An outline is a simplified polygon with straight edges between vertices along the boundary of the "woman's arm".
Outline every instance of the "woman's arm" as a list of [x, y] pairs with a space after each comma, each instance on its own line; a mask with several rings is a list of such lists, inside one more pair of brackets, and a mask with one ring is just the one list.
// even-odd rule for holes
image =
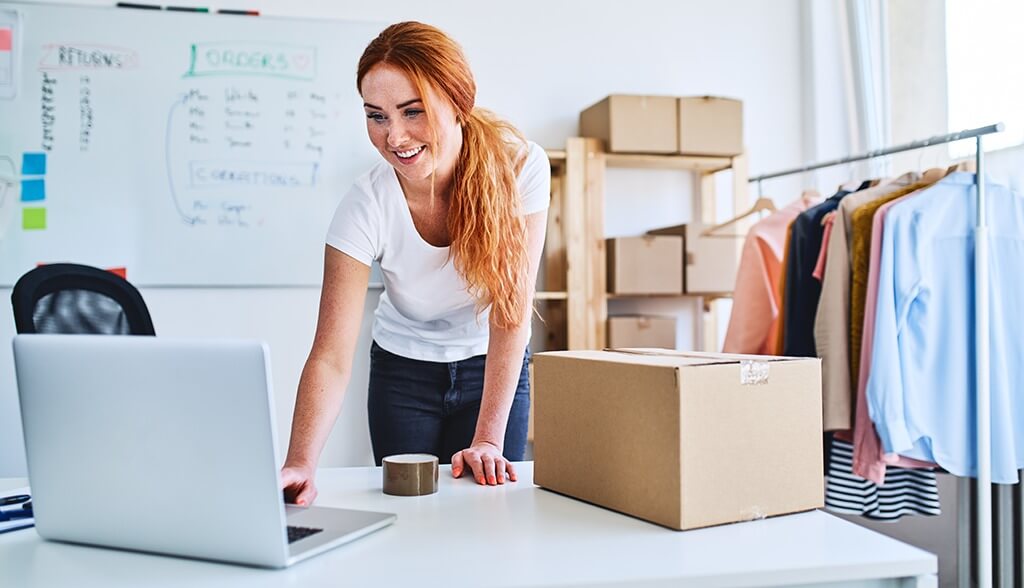
[[503, 484], [507, 475], [512, 482], [516, 480], [514, 469], [502, 456], [506, 427], [522, 367], [532, 313], [537, 272], [546, 234], [547, 210], [527, 215], [526, 222], [528, 257], [529, 261], [523, 323], [514, 329], [501, 329], [491, 323], [481, 405], [472, 446], [452, 456], [452, 472], [455, 477], [460, 477], [466, 467], [470, 468], [477, 482], [481, 484]]
[[287, 457], [281, 473], [281, 483], [289, 501], [301, 505], [310, 505], [316, 496], [314, 481], [316, 465], [324, 445], [341, 408], [344, 395], [350, 378], [352, 364], [361, 324], [370, 271], [370, 267], [328, 245], [325, 254], [325, 269], [316, 332], [311, 350], [303, 369], [298, 388]]

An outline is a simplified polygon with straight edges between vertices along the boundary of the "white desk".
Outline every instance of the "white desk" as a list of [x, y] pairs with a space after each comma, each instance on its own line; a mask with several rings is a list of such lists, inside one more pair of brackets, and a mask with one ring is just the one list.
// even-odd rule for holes
[[[452, 480], [449, 467], [442, 468], [439, 494], [423, 497], [395, 497], [382, 495], [380, 468], [341, 468], [320, 470], [318, 504], [398, 513], [396, 524], [280, 572], [44, 541], [31, 529], [0, 535], [0, 585], [13, 587], [226, 586], [407, 586], [746, 586], [797, 585], [934, 587], [938, 560], [930, 554], [819, 511], [679, 533], [532, 486], [532, 462], [516, 464], [519, 482], [497, 487], [479, 487], [470, 479]], [[26, 480], [0, 480], [0, 490], [26, 485]], [[109, 505], [96, 505], [116, 516], [116, 492]]]

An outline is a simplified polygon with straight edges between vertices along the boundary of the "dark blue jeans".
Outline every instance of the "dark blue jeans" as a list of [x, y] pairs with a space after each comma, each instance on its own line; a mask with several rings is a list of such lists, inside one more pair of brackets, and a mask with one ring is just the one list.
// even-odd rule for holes
[[[469, 447], [474, 436], [482, 398], [486, 354], [450, 363], [422, 361], [407, 358], [388, 352], [373, 342], [370, 354], [370, 372], [368, 398], [368, 413], [371, 441], [376, 463], [380, 465], [384, 456], [405, 453], [426, 453], [438, 456], [441, 463], [449, 464], [453, 454]], [[506, 430], [503, 454], [509, 461], [522, 461], [526, 449], [529, 406], [528, 360], [530, 353], [528, 348], [524, 355], [523, 363]]]

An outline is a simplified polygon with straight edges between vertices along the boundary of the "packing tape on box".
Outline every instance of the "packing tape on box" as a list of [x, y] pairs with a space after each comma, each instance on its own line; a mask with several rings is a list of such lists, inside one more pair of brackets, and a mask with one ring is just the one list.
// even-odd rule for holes
[[741, 385], [754, 385], [767, 384], [770, 372], [770, 366], [767, 361], [749, 360], [741, 360], [740, 365], [740, 381]]
[[401, 454], [386, 457], [382, 459], [383, 471], [383, 492], [390, 495], [401, 496], [420, 496], [436, 493], [438, 489], [438, 457], [427, 454]]

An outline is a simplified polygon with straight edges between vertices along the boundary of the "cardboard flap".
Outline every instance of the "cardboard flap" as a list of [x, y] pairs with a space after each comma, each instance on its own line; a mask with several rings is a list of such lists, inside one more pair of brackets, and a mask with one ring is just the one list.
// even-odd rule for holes
[[677, 367], [705, 366], [710, 365], [739, 365], [739, 377], [741, 385], [759, 385], [767, 382], [771, 373], [770, 363], [801, 361], [820, 361], [815, 358], [801, 358], [702, 352], [639, 348], [628, 348], [626, 349], [608, 349], [607, 352], [661, 360], [666, 359]]
[[652, 356], [661, 356], [695, 360], [691, 363], [702, 365], [739, 363], [743, 361], [760, 361], [765, 362], [806, 360], [815, 358], [758, 355], [691, 351], [670, 350], [654, 348], [605, 348], [605, 352]]
[[740, 381], [743, 385], [761, 384], [767, 381], [769, 377], [771, 364], [787, 363], [820, 362], [819, 358], [786, 357], [669, 350], [657, 348], [618, 348], [616, 349], [539, 352], [533, 357], [542, 357], [546, 356], [581, 360], [638, 365], [656, 368], [678, 369], [717, 365], [737, 367]]
[[736, 363], [736, 361], [711, 357], [699, 353], [655, 348], [606, 348], [601, 352], [612, 354], [619, 354], [650, 358], [669, 359], [673, 364], [682, 366], [695, 365], [710, 365], [728, 363]]

